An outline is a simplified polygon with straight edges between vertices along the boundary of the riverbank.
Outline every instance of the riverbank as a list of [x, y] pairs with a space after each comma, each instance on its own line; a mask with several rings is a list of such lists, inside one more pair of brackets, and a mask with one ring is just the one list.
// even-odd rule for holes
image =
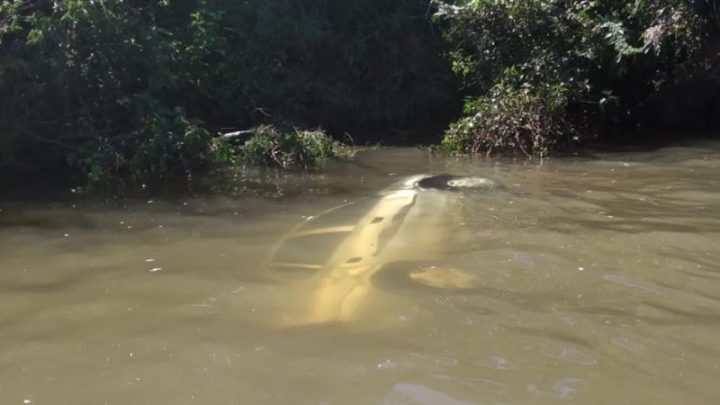
[[[283, 136], [257, 136], [255, 163], [285, 166], [311, 166], [333, 149], [308, 134], [322, 127], [337, 141], [358, 145], [378, 141], [384, 144], [440, 144], [453, 153], [511, 154], [543, 157], [573, 149], [592, 138], [614, 134], [609, 128], [685, 128], [718, 130], [720, 22], [717, 9], [705, 1], [649, 0], [633, 5], [531, 0], [520, 2], [343, 0], [331, 3], [302, 2], [230, 1], [136, 4], [72, 0], [52, 6], [26, 1], [3, 2], [0, 8], [0, 112], [0, 168], [20, 173], [73, 171], [85, 189], [107, 189], [192, 178], [235, 163], [239, 155], [221, 136], [273, 125]], [[433, 128], [429, 137], [418, 136], [427, 128]]]
[[[443, 161], [449, 159], [465, 162], [475, 162], [480, 167], [496, 164], [501, 165], [510, 162], [527, 165], [539, 165], [543, 162], [562, 161], [568, 159], [596, 159], [599, 155], [621, 153], [640, 156], [667, 149], [705, 147], [714, 148], [720, 138], [698, 132], [679, 136], [674, 132], [655, 132], [642, 134], [634, 132], [635, 136], [618, 135], [617, 140], [600, 139], [577, 148], [542, 159], [536, 158], [528, 159], [525, 155], [487, 157], [483, 155], [474, 156], [454, 155], [436, 148], [397, 146], [350, 147], [344, 145], [341, 159], [330, 159], [314, 170], [289, 170], [276, 166], [231, 166], [209, 173], [200, 174], [190, 182], [183, 178], [165, 181], [161, 186], [130, 187], [123, 189], [89, 192], [83, 189], [84, 180], [71, 171], [63, 173], [54, 172], [40, 173], [0, 173], [0, 201], [48, 202], [88, 201], [114, 201], [133, 200], [144, 201], [149, 199], [166, 198], [172, 199], [184, 196], [203, 195], [224, 195], [234, 198], [266, 196], [299, 195], [303, 191], [291, 185], [299, 181], [311, 189], [324, 188], [313, 183], [346, 171], [361, 168], [367, 164], [365, 158], [356, 159], [355, 155], [367, 156], [376, 151], [408, 151], [397, 155], [395, 173], [418, 174], [402, 169], [418, 158]], [[436, 173], [442, 173], [442, 168], [438, 167]]]

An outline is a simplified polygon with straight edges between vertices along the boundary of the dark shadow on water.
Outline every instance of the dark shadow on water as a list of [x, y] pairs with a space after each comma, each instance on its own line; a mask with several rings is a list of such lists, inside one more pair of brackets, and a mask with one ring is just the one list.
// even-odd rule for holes
[[530, 336], [547, 338], [554, 341], [560, 341], [584, 347], [588, 348], [592, 348], [592, 343], [578, 336], [567, 333], [561, 331], [537, 328], [516, 326], [506, 326], [504, 328], [517, 334]]

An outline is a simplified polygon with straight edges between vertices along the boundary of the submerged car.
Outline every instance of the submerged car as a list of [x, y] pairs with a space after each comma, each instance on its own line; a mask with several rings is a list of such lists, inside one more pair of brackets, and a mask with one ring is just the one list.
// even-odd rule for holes
[[468, 285], [472, 279], [452, 270], [436, 269], [431, 263], [440, 257], [454, 224], [449, 200], [456, 197], [458, 191], [465, 189], [489, 189], [494, 186], [493, 182], [485, 178], [444, 175], [418, 175], [407, 178], [372, 197], [331, 209], [294, 228], [273, 252], [268, 266], [275, 277], [294, 282], [304, 294], [297, 307], [299, 313], [287, 321], [292, 324], [307, 324], [351, 320], [362, 306], [364, 300], [379, 283], [388, 278], [384, 273], [404, 274], [417, 283], [439, 287]]

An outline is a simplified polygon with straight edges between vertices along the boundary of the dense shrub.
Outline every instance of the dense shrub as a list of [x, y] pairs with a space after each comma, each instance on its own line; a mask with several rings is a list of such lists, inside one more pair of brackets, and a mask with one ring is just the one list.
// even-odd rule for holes
[[571, 135], [574, 130], [565, 119], [565, 109], [567, 105], [566, 89], [558, 85], [528, 86], [517, 88], [502, 81], [491, 88], [487, 95], [467, 101], [465, 107], [466, 116], [451, 124], [443, 141], [443, 146], [448, 150], [468, 152], [475, 154], [483, 151], [488, 155], [494, 152], [512, 153], [520, 151], [529, 157], [533, 153], [546, 156], [549, 148], [559, 141], [558, 134]]
[[214, 115], [216, 120], [230, 126], [246, 126], [249, 118], [279, 117], [305, 127], [321, 126], [337, 130], [370, 129], [413, 126], [437, 113], [453, 94], [453, 89], [447, 87], [449, 69], [438, 55], [442, 43], [429, 22], [431, 8], [426, 0], [333, 0], [279, 1], [253, 0], [247, 1], [209, 0], [202, 3], [192, 15], [188, 35], [190, 58], [187, 70], [197, 75], [192, 91], [183, 93], [194, 99], [186, 103], [194, 106], [193, 115]]
[[130, 163], [131, 172], [136, 180], [147, 182], [161, 180], [165, 177], [190, 176], [227, 163], [231, 163], [233, 156], [230, 146], [201, 126], [201, 122], [187, 119], [182, 111], [178, 109], [166, 115], [155, 113], [147, 117], [143, 129], [144, 135]]
[[444, 110], [455, 88], [445, 85], [452, 75], [438, 56], [441, 41], [428, 21], [432, 10], [426, 0], [310, 0], [306, 1], [218, 0], [111, 1], [107, 0], [7, 0], [0, 3], [0, 135], [0, 167], [52, 169], [70, 164], [87, 172], [91, 180], [113, 181], [116, 177], [163, 178], [213, 166], [219, 159], [214, 134], [275, 122], [291, 122], [293, 126], [308, 128], [320, 126], [337, 132], [421, 125]]
[[286, 169], [295, 168], [311, 169], [323, 163], [328, 159], [339, 155], [339, 146], [321, 130], [309, 131], [292, 130], [288, 131], [281, 131], [272, 126], [259, 126], [253, 130], [251, 138], [242, 146], [241, 155], [244, 162], [252, 165], [281, 167]]
[[[658, 111], [650, 98], [695, 72], [703, 56], [713, 56], [706, 44], [708, 34], [720, 32], [718, 0], [637, 0], [627, 1], [559, 0], [309, 0], [298, 1], [236, 0], [4, 0], [0, 4], [0, 168], [23, 171], [68, 168], [84, 174], [92, 185], [105, 186], [130, 180], [144, 183], [188, 176], [233, 162], [236, 157], [218, 134], [268, 124], [288, 123], [291, 128], [326, 128], [330, 134], [380, 130], [392, 138], [416, 133], [406, 129], [449, 120], [457, 95], [450, 66], [465, 83], [465, 116], [448, 129], [443, 145], [452, 150], [465, 152], [520, 151], [526, 154], [542, 154], [609, 125], [636, 126]], [[328, 139], [293, 130], [284, 135], [264, 126], [241, 155], [254, 162], [305, 168], [326, 157]], [[438, 56], [449, 49], [450, 64]]]
[[540, 153], [555, 145], [568, 143], [578, 136], [575, 128], [616, 123], [630, 126], [638, 121], [637, 110], [666, 83], [681, 79], [694, 70], [706, 38], [703, 19], [683, 0], [647, 0], [608, 2], [585, 0], [460, 0], [441, 2], [437, 16], [455, 49], [449, 54], [455, 70], [475, 96], [466, 101], [465, 113], [468, 117], [450, 127], [444, 143], [451, 149], [465, 152], [488, 151], [498, 148], [518, 148], [530, 153]]
[[87, 175], [88, 187], [92, 189], [103, 189], [112, 188], [128, 182], [132, 185], [142, 184], [159, 185], [166, 181], [185, 178], [190, 179], [194, 175], [235, 163], [235, 153], [230, 145], [201, 126], [200, 122], [188, 119], [180, 108], [172, 111], [157, 111], [145, 117], [142, 127], [132, 133], [122, 137], [108, 138], [95, 137], [83, 145], [83, 153], [77, 163]]
[[161, 2], [125, 2], [70, 0], [61, 2], [14, 0], [3, 5], [16, 5], [15, 11], [4, 9], [3, 17], [12, 19], [5, 26], [0, 45], [0, 89], [6, 97], [0, 98], [0, 133], [3, 143], [23, 150], [27, 153], [0, 153], [0, 160], [41, 169], [58, 167], [66, 163], [79, 163], [78, 168], [94, 167], [97, 175], [99, 165], [83, 164], [87, 159], [111, 148], [119, 154], [120, 160], [131, 160], [136, 148], [143, 143], [142, 135], [153, 136], [144, 129], [146, 117], [173, 108], [162, 103], [162, 91], [178, 81], [172, 66], [181, 51], [168, 39], [172, 34], [157, 27], [153, 16], [163, 7]]

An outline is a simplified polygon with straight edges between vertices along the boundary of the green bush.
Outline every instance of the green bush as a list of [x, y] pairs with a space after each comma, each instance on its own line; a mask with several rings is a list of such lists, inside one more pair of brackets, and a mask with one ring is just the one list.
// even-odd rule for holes
[[515, 148], [531, 153], [570, 143], [577, 138], [577, 128], [597, 127], [613, 124], [632, 126], [639, 122], [638, 111], [664, 84], [682, 80], [695, 70], [706, 38], [705, 22], [684, 0], [644, 0], [609, 2], [578, 0], [460, 0], [438, 2], [440, 9], [436, 16], [453, 48], [449, 55], [455, 70], [473, 95], [465, 105], [466, 118], [451, 126], [443, 143], [451, 149], [466, 152]]
[[254, 129], [252, 136], [241, 148], [241, 157], [246, 164], [284, 168], [289, 169], [294, 168], [311, 169], [340, 154], [339, 146], [321, 130], [309, 131], [292, 130], [288, 131], [281, 131], [272, 126], [261, 126]]
[[565, 110], [567, 104], [566, 89], [559, 85], [529, 86], [517, 88], [502, 81], [494, 86], [487, 95], [467, 101], [465, 107], [466, 116], [451, 124], [442, 143], [446, 149], [459, 152], [476, 154], [483, 151], [489, 155], [494, 152], [512, 153], [520, 151], [529, 157], [533, 154], [543, 156], [559, 141], [559, 134], [573, 134], [573, 126], [566, 121]]
[[[56, 172], [70, 166], [99, 186], [131, 180], [141, 182], [183, 177], [225, 165], [234, 158], [216, 134], [271, 123], [287, 122], [298, 128], [325, 127], [332, 135], [353, 132], [415, 133], [407, 130], [447, 121], [458, 97], [449, 64], [465, 84], [465, 116], [448, 130], [444, 144], [450, 149], [466, 152], [519, 150], [534, 155], [570, 143], [589, 127], [638, 124], [651, 96], [695, 71], [711, 25], [717, 29], [718, 6], [715, 0], [642, 0], [620, 1], [569, 0], [310, 0], [299, 1], [235, 0], [63, 0], [4, 0], [0, 8], [0, 168]], [[310, 167], [329, 152], [328, 140], [293, 131], [281, 136], [269, 130], [255, 138], [256, 162], [291, 167]], [[451, 64], [438, 57], [448, 51]]]
[[[218, 147], [210, 134], [255, 126], [262, 123], [291, 122], [293, 126], [308, 128], [320, 126], [339, 132], [382, 128], [419, 126], [450, 104], [454, 88], [446, 85], [452, 74], [438, 55], [443, 44], [429, 23], [430, 7], [426, 0], [339, 0], [277, 1], [195, 0], [149, 1], [70, 0], [56, 1], [7, 0], [0, 3], [0, 119], [0, 166], [56, 170], [70, 162], [85, 171], [90, 180], [184, 175], [186, 171], [212, 167]], [[167, 111], [183, 110], [183, 124]], [[199, 155], [190, 159], [189, 148]]]
[[145, 117], [143, 128], [130, 135], [116, 139], [96, 138], [83, 145], [82, 158], [78, 163], [88, 179], [87, 189], [102, 190], [116, 187], [124, 183], [154, 185], [158, 185], [170, 180], [181, 178], [191, 179], [195, 175], [232, 164], [236, 160], [233, 148], [221, 138], [212, 134], [197, 121], [188, 119], [180, 108], [173, 111], [156, 112]]
[[130, 163], [130, 172], [135, 180], [143, 182], [156, 182], [171, 178], [182, 177], [204, 172], [210, 169], [224, 166], [233, 162], [233, 153], [229, 145], [203, 127], [199, 121], [187, 119], [181, 109], [177, 109], [171, 113], [163, 114], [153, 114], [147, 117], [144, 126], [142, 139]]

